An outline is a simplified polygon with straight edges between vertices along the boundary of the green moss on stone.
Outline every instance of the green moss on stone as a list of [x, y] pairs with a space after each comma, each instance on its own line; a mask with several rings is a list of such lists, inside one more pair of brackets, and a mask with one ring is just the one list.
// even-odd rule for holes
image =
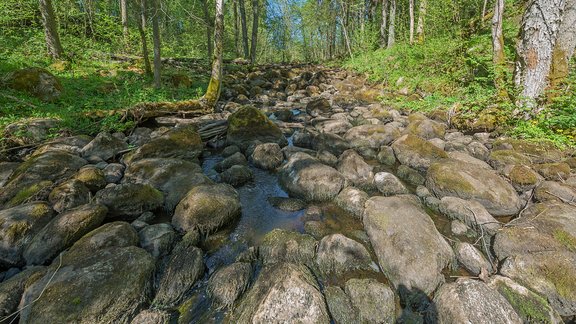
[[42, 190], [54, 184], [50, 181], [41, 181], [43, 182], [36, 183], [26, 187], [21, 190], [7, 203], [7, 207], [11, 207], [19, 205], [35, 195]]
[[502, 283], [498, 287], [499, 293], [504, 296], [526, 323], [552, 323], [549, 314], [549, 306], [545, 299], [534, 293], [529, 293], [529, 296], [520, 294]]
[[514, 183], [522, 185], [531, 185], [536, 184], [538, 180], [538, 176], [533, 170], [526, 166], [518, 165], [514, 166], [509, 175], [510, 180]]
[[576, 252], [576, 238], [565, 231], [561, 229], [557, 229], [559, 230], [554, 231], [553, 235], [556, 240], [563, 245], [570, 251], [572, 252]]

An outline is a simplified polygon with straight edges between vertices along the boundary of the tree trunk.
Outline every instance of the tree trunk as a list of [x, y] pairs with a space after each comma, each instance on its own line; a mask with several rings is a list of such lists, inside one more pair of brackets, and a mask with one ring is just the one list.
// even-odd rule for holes
[[495, 2], [492, 23], [492, 35], [493, 57], [493, 61], [495, 70], [494, 81], [498, 94], [502, 99], [508, 96], [505, 86], [504, 71], [505, 66], [504, 45], [502, 27], [502, 23], [504, 8], [504, 0], [496, 0]]
[[147, 44], [145, 27], [146, 21], [146, 4], [145, 0], [139, 0], [139, 6], [134, 6], [140, 8], [139, 12], [136, 16], [137, 26], [141, 40], [142, 49], [142, 53], [145, 67], [145, 73], [150, 76], [152, 73]]
[[382, 22], [380, 28], [381, 44], [383, 48], [386, 45], [387, 41], [387, 36], [386, 32], [387, 28], [387, 16], [388, 12], [389, 0], [382, 0]]
[[548, 76], [551, 66], [553, 50], [556, 40], [561, 19], [561, 14], [563, 10], [565, 2], [564, 0], [533, 0], [526, 9], [524, 13], [520, 30], [520, 40], [517, 47], [517, 55], [515, 67], [515, 83], [521, 90], [520, 104], [535, 108], [535, 100], [543, 94], [548, 82]]
[[389, 21], [388, 38], [387, 47], [390, 48], [394, 45], [395, 41], [395, 24], [396, 4], [396, 0], [391, 0], [390, 6]]
[[216, 8], [214, 36], [214, 48], [215, 48], [212, 67], [211, 76], [207, 90], [202, 100], [207, 107], [212, 110], [215, 108], [221, 92], [222, 73], [223, 45], [224, 25], [223, 0], [216, 0]]
[[202, 6], [204, 18], [206, 26], [207, 45], [208, 59], [209, 60], [212, 58], [213, 50], [211, 23], [208, 6], [208, 0], [202, 0]]
[[[483, 25], [485, 16], [486, 14], [486, 10], [488, 2], [488, 0], [484, 0], [480, 19], [481, 20], [481, 24]], [[495, 0], [497, 1], [499, 0]]]
[[51, 0], [39, 0], [39, 5], [42, 17], [42, 21], [44, 26], [45, 38], [48, 51], [51, 57], [55, 59], [60, 58], [63, 54], [63, 49], [60, 40], [59, 36], [53, 8]]
[[233, 0], [233, 8], [234, 28], [234, 39], [235, 57], [239, 57], [240, 56], [239, 49], [239, 26], [238, 19], [239, 19], [238, 15], [238, 11], [237, 0]]
[[251, 63], [255, 63], [258, 38], [259, 13], [260, 8], [259, 1], [260, 0], [253, 0], [253, 16], [252, 35], [250, 53], [250, 59]]
[[247, 22], [245, 8], [245, 0], [239, 0], [239, 5], [241, 21], [242, 36], [243, 50], [244, 54], [244, 58], [248, 59], [249, 57], [249, 48], [248, 37]]
[[121, 17], [121, 21], [123, 29], [123, 35], [124, 41], [127, 45], [128, 41], [129, 34], [128, 25], [128, 17], [127, 4], [127, 0], [120, 0]]
[[419, 10], [419, 14], [417, 26], [416, 31], [419, 44], [424, 42], [425, 34], [425, 19], [427, 7], [427, 0], [421, 0], [420, 3]]
[[414, 43], [414, 0], [409, 0], [409, 16], [410, 20], [409, 25], [409, 41], [411, 45]]
[[153, 28], [153, 32], [154, 70], [154, 88], [161, 88], [161, 44], [159, 26], [159, 0], [152, 0], [153, 6], [153, 15], [152, 20]]
[[552, 64], [549, 77], [551, 86], [555, 87], [563, 82], [568, 75], [569, 71], [569, 62], [574, 54], [576, 43], [576, 0], [566, 0], [566, 4], [564, 10], [553, 52], [552, 60]]

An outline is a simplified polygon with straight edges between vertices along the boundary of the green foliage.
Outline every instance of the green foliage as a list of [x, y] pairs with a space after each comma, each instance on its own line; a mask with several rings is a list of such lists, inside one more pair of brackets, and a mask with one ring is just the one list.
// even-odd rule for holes
[[529, 295], [522, 295], [502, 283], [498, 288], [499, 291], [522, 317], [524, 319], [529, 322], [542, 323], [551, 323], [550, 319], [549, 310], [546, 300], [532, 292], [528, 292]]

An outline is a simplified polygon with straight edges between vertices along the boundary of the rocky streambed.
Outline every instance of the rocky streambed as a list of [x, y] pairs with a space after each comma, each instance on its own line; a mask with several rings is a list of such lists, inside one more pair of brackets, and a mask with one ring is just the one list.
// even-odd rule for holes
[[[203, 323], [218, 322], [241, 323], [464, 323], [549, 323], [574, 322], [576, 309], [576, 158], [551, 147], [500, 137], [488, 132], [461, 132], [451, 126], [446, 115], [400, 112], [375, 102], [382, 90], [367, 85], [359, 75], [320, 67], [270, 66], [249, 72], [228, 73], [219, 112], [194, 119], [158, 118], [128, 133], [44, 139], [57, 120], [34, 120], [7, 128], [6, 139], [17, 144], [37, 142], [33, 147], [13, 151], [0, 162], [0, 319], [25, 323]], [[26, 138], [13, 136], [24, 128]]]

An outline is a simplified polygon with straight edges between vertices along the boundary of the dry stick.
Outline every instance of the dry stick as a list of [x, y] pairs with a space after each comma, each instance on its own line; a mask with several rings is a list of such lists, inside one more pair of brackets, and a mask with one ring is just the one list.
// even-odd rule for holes
[[52, 281], [59, 269], [61, 268], [62, 264], [62, 253], [60, 253], [59, 258], [59, 264], [58, 266], [50, 278], [45, 286], [42, 290], [38, 297], [28, 304], [13, 313], [6, 316], [0, 319], [0, 323], [4, 322], [10, 318], [14, 316], [14, 318], [8, 323], [11, 323], [16, 319], [18, 314], [22, 312], [21, 311], [30, 306], [39, 300], [42, 296]]
[[559, 199], [563, 202], [570, 205], [575, 206], [576, 206], [576, 202], [575, 204], [574, 199], [570, 200], [568, 200], [555, 194], [548, 191], [544, 191], [547, 193]]
[[488, 258], [491, 266], [494, 268], [496, 268], [492, 259], [491, 254], [486, 243], [486, 241], [484, 237], [484, 230], [482, 226], [478, 222], [477, 217], [475, 213], [472, 209], [467, 206], [465, 206], [466, 208], [467, 209], [473, 214], [475, 223], [476, 223], [476, 226], [480, 228], [481, 233], [481, 237], [483, 245], [483, 247]]

